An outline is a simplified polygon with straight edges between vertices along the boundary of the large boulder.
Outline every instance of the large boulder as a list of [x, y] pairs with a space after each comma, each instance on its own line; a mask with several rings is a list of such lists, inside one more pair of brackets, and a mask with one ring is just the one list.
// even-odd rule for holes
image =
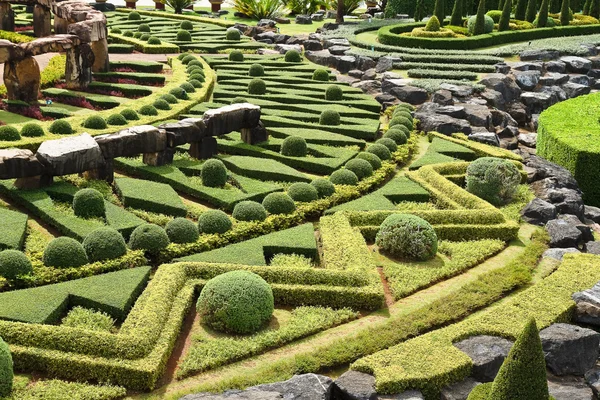
[[600, 241], [588, 241], [585, 245], [585, 251], [590, 254], [600, 255]]
[[574, 318], [574, 322], [600, 327], [600, 283], [598, 283], [591, 288], [574, 294], [573, 293], [572, 298], [576, 304], [576, 308]]
[[575, 381], [571, 379], [567, 380], [560, 380], [556, 378], [553, 378], [548, 381], [549, 394], [556, 400], [594, 400], [594, 395], [593, 391], [585, 382], [579, 381]]
[[150, 125], [141, 125], [125, 129], [116, 133], [97, 136], [94, 138], [100, 148], [105, 159], [112, 159], [120, 157], [131, 157], [146, 153], [157, 153], [163, 151], [167, 146], [167, 136], [165, 131]]
[[44, 167], [41, 163], [30, 150], [22, 149], [0, 149], [0, 180], [9, 179], [31, 177], [42, 175]]
[[389, 92], [398, 98], [400, 101], [415, 105], [421, 104], [428, 100], [428, 92], [424, 89], [408, 85], [405, 86], [399, 86], [391, 89]]
[[419, 120], [419, 129], [425, 132], [435, 131], [446, 135], [450, 135], [453, 133], [461, 132], [468, 135], [472, 132], [472, 128], [468, 122], [464, 120], [451, 117], [443, 114], [425, 113], [417, 112], [414, 117]]
[[515, 80], [521, 89], [529, 91], [533, 90], [537, 85], [541, 76], [540, 71], [536, 70], [528, 70], [524, 71], [514, 71]]
[[281, 394], [277, 392], [255, 391], [250, 391], [230, 390], [221, 394], [205, 393], [192, 394], [184, 396], [179, 400], [280, 400], [285, 398]]
[[512, 342], [500, 337], [483, 335], [471, 337], [456, 343], [453, 345], [465, 353], [471, 358], [473, 363], [472, 374], [473, 378], [480, 382], [489, 382], [493, 381], [512, 346]]
[[587, 94], [589, 94], [591, 90], [592, 89], [588, 86], [572, 82], [567, 82], [561, 86], [569, 98], [572, 98]]
[[206, 111], [203, 116], [205, 128], [205, 135], [210, 136], [220, 136], [231, 132], [254, 128], [258, 125], [260, 119], [261, 113], [260, 107], [249, 103], [238, 103]]
[[440, 89], [433, 93], [433, 94], [431, 98], [431, 101], [437, 104], [444, 106], [449, 106], [454, 104], [452, 94], [449, 90], [441, 89]]
[[550, 220], [546, 225], [546, 229], [550, 237], [550, 247], [569, 248], [577, 248], [582, 239], [583, 235], [579, 229], [568, 222], [560, 219]]
[[561, 85], [569, 81], [569, 75], [567, 74], [549, 72], [545, 75], [541, 77], [540, 76], [539, 84], [545, 86]]
[[352, 56], [334, 56], [336, 55], [332, 56], [335, 60], [336, 67], [337, 69], [340, 73], [344, 74], [355, 68], [357, 63], [356, 57]]
[[560, 261], [562, 260], [565, 254], [574, 253], [580, 253], [579, 249], [573, 248], [552, 248], [547, 250], [542, 254], [542, 258], [551, 258]]
[[584, 209], [584, 213], [585, 217], [586, 218], [596, 223], [600, 223], [600, 208], [586, 205]]
[[521, 94], [520, 99], [523, 104], [528, 108], [530, 113], [538, 114], [549, 107], [554, 104], [553, 95], [549, 93], [543, 91], [541, 92], [525, 92]]
[[499, 110], [503, 110], [505, 108], [506, 102], [502, 93], [492, 89], [485, 89], [480, 95], [482, 99], [486, 100], [487, 104], [492, 107], [494, 107]]
[[565, 63], [567, 71], [571, 73], [575, 73], [586, 74], [592, 67], [592, 61], [582, 57], [572, 56], [561, 57], [561, 61]]
[[466, 400], [473, 389], [481, 383], [469, 377], [464, 380], [442, 388], [440, 396], [440, 400]]
[[487, 106], [468, 103], [461, 103], [460, 106], [464, 107], [465, 115], [465, 119], [467, 119], [472, 126], [491, 128], [492, 126], [492, 117], [489, 109]]
[[314, 374], [305, 374], [301, 375], [297, 375], [286, 381], [260, 385], [249, 388], [248, 391], [278, 392], [285, 400], [329, 400], [331, 393], [331, 388], [333, 383], [332, 379], [326, 376]]
[[545, 357], [547, 367], [554, 375], [570, 375], [583, 376], [585, 372], [592, 368], [595, 364], [600, 352], [600, 334], [592, 330], [569, 324], [559, 323], [550, 326], [540, 331], [540, 336]]
[[509, 103], [520, 98], [521, 94], [521, 90], [512, 78], [506, 75], [499, 73], [492, 73], [484, 77], [479, 83], [485, 86], [490, 89], [496, 90], [502, 94], [506, 102]]
[[334, 56], [327, 50], [308, 51], [308, 48], [305, 55], [308, 60], [316, 64], [326, 66], [333, 66], [335, 62]]
[[532, 224], [541, 226], [546, 224], [547, 222], [556, 218], [557, 212], [556, 207], [552, 204], [542, 199], [538, 198], [534, 198], [527, 206], [525, 206], [521, 212], [521, 215], [524, 221]]
[[105, 162], [101, 149], [95, 140], [86, 132], [81, 135], [46, 141], [41, 144], [37, 151], [36, 156], [40, 162], [46, 166], [48, 172], [47, 175], [58, 176], [85, 172], [103, 167]]
[[188, 143], [197, 142], [201, 140], [204, 134], [205, 125], [203, 120], [199, 118], [188, 118], [175, 122], [162, 124], [157, 127], [166, 131], [168, 146], [171, 147], [176, 147]]
[[539, 60], [544, 61], [551, 60], [555, 60], [559, 58], [560, 54], [558, 51], [552, 50], [525, 50], [519, 54], [520, 60], [523, 61], [535, 61]]
[[393, 67], [395, 59], [391, 57], [385, 56], [384, 57], [380, 57], [377, 63], [375, 68], [377, 73], [382, 73], [390, 70], [394, 68]]
[[332, 388], [332, 395], [334, 399], [345, 400], [373, 400], [377, 398], [377, 395], [375, 389], [375, 378], [371, 375], [351, 370], [343, 374], [337, 379], [335, 381]]

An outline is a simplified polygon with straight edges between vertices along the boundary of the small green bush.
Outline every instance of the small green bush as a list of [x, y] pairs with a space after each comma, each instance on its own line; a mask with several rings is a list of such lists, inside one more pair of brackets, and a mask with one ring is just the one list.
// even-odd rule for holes
[[143, 23], [139, 25], [137, 29], [139, 33], [140, 32], [151, 32], [151, 29], [149, 25], [145, 23]]
[[249, 69], [249, 76], [251, 76], [256, 77], [265, 75], [264, 74], [264, 67], [260, 64], [252, 64]]
[[514, 197], [517, 191], [521, 178], [518, 168], [510, 161], [503, 159], [491, 157], [483, 157], [474, 161], [468, 166], [466, 176], [466, 188], [470, 192], [494, 205], [502, 205], [511, 201]]
[[266, 94], [266, 85], [265, 81], [259, 78], [254, 78], [249, 82], [248, 87], [248, 92], [249, 94], [258, 95], [262, 95]]
[[197, 73], [199, 71], [194, 71], [193, 73], [189, 75], [188, 79], [191, 81], [192, 80], [196, 80], [200, 82], [205, 82], [205, 78], [204, 75]]
[[345, 168], [355, 173], [359, 180], [361, 180], [372, 175], [373, 173], [373, 168], [371, 164], [366, 160], [358, 158], [353, 158], [355, 159], [350, 160], [345, 164]]
[[57, 268], [64, 268], [79, 267], [88, 263], [87, 255], [81, 243], [72, 238], [63, 236], [53, 239], [47, 246], [43, 254], [43, 262], [45, 266]]
[[143, 250], [148, 253], [156, 255], [162, 250], [166, 248], [170, 242], [166, 230], [157, 225], [146, 223], [148, 224], [143, 224], [134, 229], [129, 240], [129, 247], [133, 250]]
[[151, 36], [149, 33], [143, 33], [145, 34], [141, 34], [140, 39], [140, 40], [147, 41], [148, 41]]
[[236, 97], [232, 99], [230, 103], [231, 104], [247, 103], [248, 102], [246, 98], [240, 97]]
[[144, 105], [138, 110], [139, 114], [146, 116], [156, 116], [158, 115], [158, 111], [157, 110], [154, 106], [150, 105]]
[[329, 197], [335, 193], [335, 187], [333, 183], [329, 180], [325, 178], [316, 178], [310, 183], [317, 191], [318, 197], [321, 198]]
[[203, 323], [216, 330], [236, 334], [249, 334], [257, 331], [270, 320], [274, 310], [274, 299], [271, 287], [263, 278], [249, 271], [238, 270], [229, 272], [219, 275], [207, 282], [202, 291], [197, 302], [197, 311], [201, 318]]
[[228, 57], [229, 61], [238, 62], [243, 62], [244, 60], [244, 55], [241, 51], [237, 50], [234, 50], [230, 52]]
[[162, 42], [159, 38], [155, 37], [150, 37], [147, 42], [150, 45], [158, 45], [162, 44]]
[[297, 136], [287, 136], [282, 143], [280, 151], [282, 155], [294, 157], [304, 157], [307, 155], [308, 149], [306, 141], [304, 138]]
[[178, 103], [178, 102], [177, 98], [173, 95], [169, 93], [162, 95], [160, 98], [166, 101], [170, 104], [174, 104]]
[[19, 276], [32, 274], [33, 270], [31, 262], [24, 253], [17, 250], [5, 250], [0, 252], [0, 276], [10, 280], [16, 279]]
[[155, 100], [153, 104], [154, 107], [159, 110], [169, 110], [171, 109], [171, 105], [165, 100], [160, 98], [156, 100]]
[[103, 312], [84, 308], [80, 306], [76, 306], [62, 319], [61, 324], [62, 326], [102, 332], [111, 332], [114, 326], [115, 322], [111, 316]]
[[127, 119], [121, 114], [113, 114], [108, 117], [106, 121], [108, 125], [118, 126], [127, 125]]
[[196, 58], [195, 59], [187, 63], [188, 70], [189, 69], [193, 67], [197, 67], [201, 69], [201, 70], [203, 69], [203, 65], [201, 61]]
[[384, 220], [376, 236], [376, 245], [383, 251], [395, 257], [405, 259], [421, 261], [428, 260], [436, 256], [437, 250], [437, 236], [433, 228], [428, 222], [421, 218], [410, 214], [392, 214]]
[[12, 391], [14, 378], [13, 365], [12, 357], [8, 345], [0, 337], [0, 398], [10, 397]]
[[313, 73], [312, 80], [319, 81], [325, 81], [325, 82], [329, 81], [330, 75], [328, 71], [324, 69], [316, 69]]
[[86, 188], [78, 191], [74, 196], [72, 206], [75, 215], [82, 218], [100, 218], [105, 216], [105, 205], [103, 196], [98, 190], [90, 188]]
[[[494, 21], [490, 16], [486, 15], [483, 17], [485, 18], [484, 25], [484, 33], [490, 33], [493, 31], [494, 25]], [[474, 32], [476, 19], [476, 15], [469, 17], [467, 24], [468, 32], [471, 34], [475, 33]]]
[[235, 28], [228, 28], [226, 32], [226, 40], [233, 41], [240, 41], [241, 37], [241, 34], [239, 30]]
[[183, 100], [187, 100], [188, 98], [187, 92], [182, 88], [181, 87], [177, 87], [170, 90], [169, 93], [178, 99]]
[[392, 140], [398, 145], [402, 145], [407, 143], [407, 138], [405, 134], [402, 130], [393, 128], [389, 130], [384, 134], [383, 138], [387, 138]]
[[381, 159], [376, 155], [372, 153], [368, 152], [360, 152], [356, 157], [356, 158], [365, 160], [369, 162], [374, 170], [381, 168], [382, 164]]
[[115, 229], [108, 227], [103, 227], [93, 231], [84, 238], [83, 245], [90, 262], [94, 262], [117, 258], [126, 254], [127, 250], [125, 241], [122, 235]]
[[433, 15], [428, 21], [425, 27], [425, 31], [430, 32], [436, 32], [440, 31], [441, 26], [439, 20], [437, 16]]
[[26, 137], [37, 137], [44, 136], [44, 131], [42, 127], [38, 124], [36, 123], [26, 123], [21, 130], [21, 136]]
[[335, 126], [340, 125], [340, 120], [341, 120], [339, 112], [332, 110], [325, 110], [321, 112], [321, 113], [319, 121], [320, 125], [322, 125]]
[[397, 117], [392, 118], [389, 123], [389, 127], [391, 128], [395, 126], [399, 125], [403, 126], [410, 131], [413, 129], [413, 121], [405, 117], [401, 116], [397, 116]]
[[110, 33], [115, 34], [120, 34], [122, 33], [121, 29], [117, 28], [112, 28], [110, 31]]
[[0, 141], [13, 141], [21, 139], [19, 132], [15, 127], [7, 125], [3, 125], [5, 126], [0, 126]]
[[209, 210], [199, 215], [198, 221], [198, 228], [201, 233], [210, 234], [222, 234], [228, 231], [232, 228], [232, 222], [227, 214], [220, 210]]
[[193, 30], [194, 27], [192, 22], [185, 20], [187, 21], [182, 21], [180, 25], [180, 28], [188, 31]]
[[86, 119], [83, 124], [83, 127], [90, 129], [97, 129], [95, 130], [103, 129], [107, 128], [107, 124], [105, 120], [101, 116], [97, 115], [93, 115], [86, 118]]
[[168, 222], [165, 228], [165, 230], [170, 241], [174, 243], [193, 243], [197, 241], [199, 237], [199, 231], [197, 225], [193, 222], [185, 218], [176, 218]]
[[199, 80], [193, 79], [191, 79], [187, 82], [194, 88], [200, 88], [204, 85]]
[[[548, 16], [547, 19], [545, 27], [548, 28], [557, 26], [556, 22], [552, 17]], [[536, 18], [532, 23], [535, 28], [539, 27], [538, 26], [538, 18]]]
[[222, 161], [217, 159], [210, 159], [205, 161], [201, 169], [201, 174], [202, 182], [204, 186], [213, 187], [223, 187], [227, 181], [228, 177], [227, 169]]
[[128, 37], [133, 37], [134, 35], [135, 34], [131, 31], [125, 31], [123, 34], [123, 36]]
[[142, 19], [140, 14], [138, 12], [134, 11], [128, 14], [128, 20], [136, 20], [134, 21], [140, 20]]
[[318, 195], [317, 189], [312, 185], [308, 183], [302, 182], [298, 182], [293, 184], [288, 188], [287, 192], [290, 197], [295, 201], [304, 202], [310, 202], [318, 199]]
[[340, 169], [335, 171], [330, 175], [329, 179], [333, 184], [342, 185], [354, 185], [358, 184], [358, 178], [355, 173], [347, 169]]
[[190, 63], [192, 61], [197, 60], [197, 59], [194, 55], [190, 54], [186, 54], [181, 60], [182, 63], [186, 65]]
[[181, 84], [180, 87], [181, 88], [187, 92], [185, 93], [191, 93], [195, 92], [195, 89], [193, 85], [192, 86], [189, 82], [185, 82]]
[[180, 41], [191, 42], [192, 38], [190, 32], [189, 32], [185, 30], [179, 30], [176, 37], [177, 41]]
[[302, 57], [300, 53], [296, 50], [293, 49], [289, 50], [285, 53], [285, 61], [288, 62], [294, 63], [298, 63], [302, 61]]
[[333, 101], [339, 101], [343, 99], [343, 92], [342, 88], [338, 85], [331, 85], [326, 89], [325, 98], [326, 100]]
[[236, 204], [232, 214], [233, 218], [239, 221], [262, 221], [266, 219], [267, 215], [266, 211], [262, 204], [252, 201], [243, 201]]
[[392, 153], [396, 151], [397, 151], [398, 146], [394, 140], [390, 138], [381, 138], [374, 143], [383, 145], [388, 148], [388, 150]]
[[59, 135], [69, 135], [73, 133], [74, 132], [72, 127], [70, 123], [64, 120], [56, 120], [50, 125], [49, 130], [49, 132]]
[[268, 194], [263, 200], [262, 204], [267, 211], [271, 214], [289, 214], [295, 211], [296, 207], [293, 199], [287, 194], [278, 192]]
[[403, 116], [410, 120], [413, 120], [413, 117], [410, 111], [407, 109], [403, 107], [398, 107], [393, 111], [392, 116], [394, 117], [399, 116]]
[[491, 10], [486, 13], [487, 17], [488, 16], [492, 19], [494, 23], [499, 23], [500, 19], [502, 15], [502, 10]]
[[370, 153], [374, 154], [382, 160], [389, 160], [391, 157], [391, 153], [387, 147], [381, 144], [375, 143], [370, 145], [369, 146], [366, 151]]
[[127, 120], [132, 121], [139, 120], [140, 118], [138, 114], [135, 110], [131, 109], [125, 109], [120, 112], [120, 114]]

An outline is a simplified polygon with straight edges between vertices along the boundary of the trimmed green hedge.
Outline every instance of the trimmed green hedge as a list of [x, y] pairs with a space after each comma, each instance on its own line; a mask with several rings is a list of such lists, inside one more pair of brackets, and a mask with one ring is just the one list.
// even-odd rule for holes
[[175, 216], [185, 217], [187, 213], [187, 209], [183, 202], [175, 190], [170, 186], [166, 184], [145, 180], [140, 180], [132, 178], [117, 178], [115, 181], [115, 189], [121, 200], [124, 206], [156, 213]]
[[28, 216], [25, 214], [15, 211], [13, 211], [0, 207], [0, 221], [3, 221], [0, 225], [0, 250], [9, 249], [21, 250], [23, 246], [26, 237]]

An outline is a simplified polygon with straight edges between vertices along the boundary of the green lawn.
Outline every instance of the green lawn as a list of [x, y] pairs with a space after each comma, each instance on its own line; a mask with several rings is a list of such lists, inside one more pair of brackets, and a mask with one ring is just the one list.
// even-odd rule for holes
[[35, 121], [35, 119], [30, 118], [23, 116], [19, 114], [8, 112], [9, 111], [0, 110], [0, 121], [1, 121], [8, 125], [12, 124], [23, 123], [33, 121]]

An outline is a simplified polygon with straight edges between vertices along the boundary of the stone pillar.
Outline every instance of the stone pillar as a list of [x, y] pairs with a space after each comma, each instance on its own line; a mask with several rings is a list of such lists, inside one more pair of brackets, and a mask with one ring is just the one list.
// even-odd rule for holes
[[190, 156], [196, 159], [208, 159], [212, 157], [217, 154], [217, 142], [215, 138], [211, 136], [203, 137], [200, 142], [194, 142], [190, 143], [190, 147], [189, 152]]
[[84, 178], [94, 180], [104, 180], [109, 183], [112, 183], [114, 180], [114, 160], [110, 159], [106, 159], [105, 164], [101, 167], [91, 170], [86, 171], [82, 174], [81, 174]]
[[155, 10], [158, 11], [164, 11], [165, 9], [165, 4], [159, 1], [155, 1]]
[[137, 0], [133, 1], [126, 1], [126, 8], [132, 9], [136, 9], [136, 4]]
[[7, 2], [0, 2], [0, 30], [9, 31], [14, 31], [15, 29], [14, 18], [15, 20], [14, 12], [12, 9], [11, 4]]
[[37, 37], [43, 37], [50, 36], [52, 32], [51, 31], [52, 26], [51, 23], [51, 14], [50, 10], [36, 3], [33, 10], [33, 19], [34, 35]]
[[241, 128], [241, 138], [245, 143], [253, 145], [268, 140], [269, 136], [261, 120], [259, 124], [253, 128]]
[[223, 0], [209, 0], [209, 1], [211, 4], [211, 12], [214, 13], [218, 13], [221, 9], [221, 5], [223, 2]]
[[24, 190], [38, 189], [44, 187], [50, 186], [53, 182], [53, 177], [50, 175], [40, 175], [40, 176], [17, 178], [14, 183], [14, 186], [19, 189]]
[[94, 63], [94, 54], [90, 45], [86, 43], [83, 43], [79, 45], [67, 50], [66, 55], [65, 79], [67, 88], [77, 90], [86, 88], [92, 80], [92, 66]]
[[91, 43], [91, 48], [94, 55], [94, 61], [92, 67], [93, 72], [109, 72], [109, 63], [108, 46], [107, 39], [105, 38]]
[[174, 149], [168, 147], [163, 151], [152, 153], [144, 153], [142, 160], [144, 164], [151, 166], [162, 166], [167, 164], [171, 164], [173, 161], [174, 153]]
[[19, 100], [27, 102], [35, 102], [38, 100], [40, 83], [40, 72], [38, 62], [30, 56], [18, 61], [14, 60], [8, 61], [4, 64], [4, 83], [7, 89], [7, 96], [9, 100]]
[[54, 33], [57, 34], [67, 34], [68, 32], [68, 28], [69, 24], [68, 20], [59, 17], [55, 15], [54, 18]]

